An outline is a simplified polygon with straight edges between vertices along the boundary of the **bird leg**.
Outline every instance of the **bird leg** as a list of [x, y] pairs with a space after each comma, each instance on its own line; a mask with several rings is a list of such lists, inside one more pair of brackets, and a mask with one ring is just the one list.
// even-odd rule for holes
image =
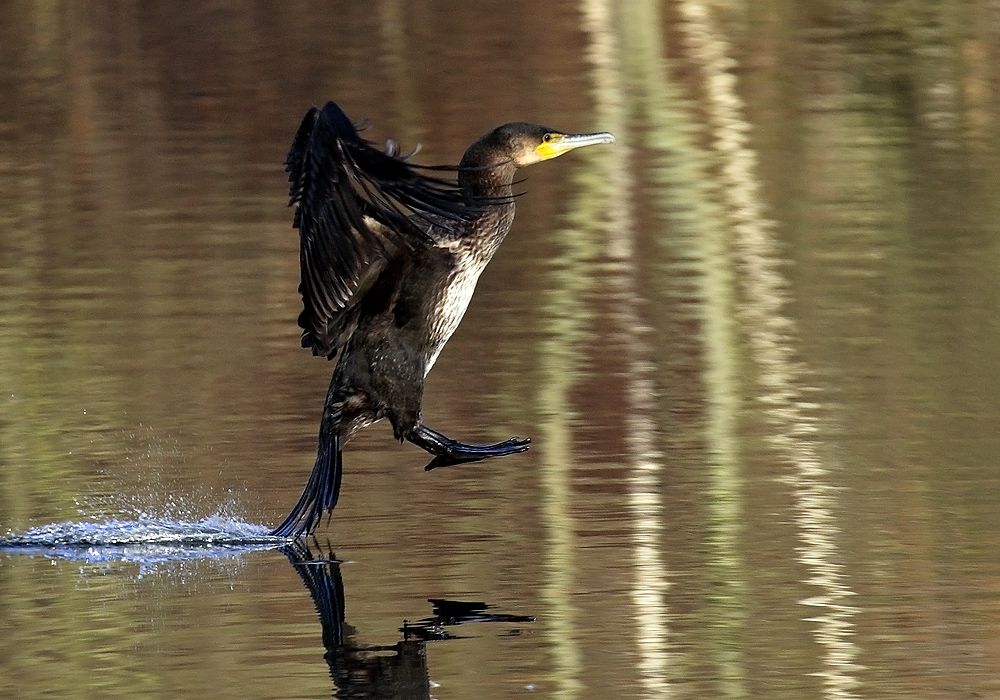
[[424, 468], [428, 471], [435, 468], [479, 461], [488, 458], [509, 455], [527, 450], [530, 442], [530, 438], [523, 439], [513, 438], [498, 443], [485, 445], [465, 444], [447, 437], [419, 423], [405, 438], [436, 457]]

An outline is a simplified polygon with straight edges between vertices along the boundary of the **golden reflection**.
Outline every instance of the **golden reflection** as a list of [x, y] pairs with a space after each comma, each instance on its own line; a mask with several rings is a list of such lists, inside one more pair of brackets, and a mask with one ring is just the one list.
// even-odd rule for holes
[[670, 223], [670, 235], [658, 236], [657, 241], [688, 274], [673, 269], [660, 274], [664, 295], [677, 294], [693, 298], [700, 327], [704, 368], [702, 374], [707, 402], [704, 435], [711, 486], [708, 500], [711, 591], [707, 613], [710, 652], [716, 663], [721, 696], [733, 699], [747, 696], [746, 672], [737, 640], [745, 625], [746, 577], [740, 552], [742, 474], [737, 444], [736, 419], [739, 408], [736, 372], [738, 342], [732, 320], [734, 310], [732, 260], [724, 245], [728, 227], [723, 208], [715, 201], [716, 187], [709, 157], [698, 143], [699, 127], [668, 70], [657, 3], [650, 0], [631, 0], [622, 5], [624, 33], [630, 62], [631, 82], [637, 86], [638, 104], [648, 128], [645, 146], [652, 152], [655, 166], [651, 171], [659, 195], [656, 201], [663, 219]]
[[32, 15], [30, 28], [33, 32], [32, 40], [29, 44], [29, 60], [32, 64], [31, 75], [36, 87], [51, 93], [45, 97], [55, 96], [61, 79], [65, 60], [64, 49], [65, 31], [62, 22], [61, 4], [55, 0], [35, 0], [30, 3]]
[[[65, 398], [44, 390], [61, 371], [81, 358], [67, 357], [53, 348], [64, 329], [46, 325], [47, 313], [56, 304], [73, 305], [73, 299], [55, 298], [50, 291], [52, 254], [48, 241], [51, 218], [62, 212], [51, 192], [69, 189], [70, 181], [56, 164], [66, 163], [67, 140], [32, 134], [25, 140], [31, 147], [4, 149], [0, 178], [4, 244], [0, 248], [0, 372], [4, 380], [0, 406], [4, 419], [0, 421], [0, 497], [3, 503], [4, 525], [9, 528], [23, 527], [39, 512], [72, 508], [72, 497], [65, 486], [79, 480], [67, 452], [62, 426], [54, 415]], [[31, 96], [47, 109], [52, 106], [65, 85], [60, 72], [65, 59], [61, 42], [63, 27], [52, 3], [35, 3], [28, 33], [29, 54], [26, 67]], [[89, 356], [81, 361], [98, 364], [100, 356]], [[22, 469], [7, 465], [26, 465]]]
[[[583, 5], [583, 23], [589, 39], [588, 57], [592, 64], [597, 121], [621, 137], [615, 148], [594, 156], [602, 159], [596, 164], [607, 187], [607, 257], [613, 262], [608, 278], [620, 338], [626, 354], [625, 395], [627, 408], [625, 441], [629, 452], [628, 504], [632, 520], [632, 542], [636, 577], [631, 592], [635, 619], [641, 681], [648, 697], [665, 697], [669, 691], [668, 614], [666, 599], [668, 584], [662, 550], [663, 511], [660, 488], [663, 457], [656, 444], [653, 367], [649, 360], [651, 353], [645, 334], [646, 330], [637, 310], [641, 301], [636, 289], [637, 262], [635, 247], [636, 230], [631, 195], [635, 188], [628, 165], [632, 155], [626, 139], [626, 107], [622, 86], [624, 70], [616, 35], [607, 30], [615, 24], [611, 3], [606, 0], [587, 0]], [[644, 11], [630, 16], [627, 21], [645, 22], [656, 21], [655, 12], [650, 4]]]
[[961, 54], [963, 61], [963, 77], [961, 81], [961, 99], [965, 106], [966, 142], [981, 149], [986, 143], [991, 129], [996, 120], [994, 91], [991, 86], [988, 65], [988, 47], [981, 39], [968, 39], [961, 45]]
[[[575, 698], [583, 687], [579, 679], [583, 669], [575, 621], [577, 612], [571, 600], [576, 576], [574, 553], [576, 546], [576, 526], [571, 510], [573, 500], [571, 476], [573, 467], [572, 438], [573, 413], [570, 395], [581, 361], [579, 349], [584, 341], [583, 328], [589, 314], [581, 300], [594, 279], [593, 260], [597, 245], [595, 238], [604, 231], [593, 224], [600, 220], [602, 198], [585, 196], [600, 188], [601, 180], [591, 177], [578, 177], [574, 187], [578, 194], [568, 215], [569, 225], [554, 234], [563, 251], [553, 262], [552, 281], [542, 312], [549, 335], [540, 345], [539, 422], [543, 439], [536, 446], [541, 462], [542, 512], [548, 539], [545, 549], [547, 576], [543, 592], [548, 610], [549, 641], [555, 653], [556, 698]], [[589, 166], [579, 170], [589, 174]], [[583, 150], [581, 157], [592, 156]]]
[[551, 320], [562, 319], [561, 329], [551, 324], [551, 337], [542, 343], [540, 357], [542, 382], [538, 397], [541, 433], [544, 438], [538, 448], [541, 463], [542, 517], [547, 531], [546, 554], [546, 580], [542, 591], [547, 610], [547, 632], [554, 654], [555, 698], [575, 698], [581, 689], [582, 660], [575, 623], [576, 611], [571, 600], [575, 575], [574, 554], [576, 537], [574, 520], [571, 512], [572, 498], [571, 472], [572, 462], [569, 392], [573, 376], [573, 337], [579, 330], [571, 315], [574, 305], [573, 292], [565, 288], [554, 293], [545, 309], [545, 316]]
[[541, 344], [539, 355], [541, 379], [538, 392], [539, 425], [542, 436], [535, 447], [541, 459], [542, 515], [548, 533], [545, 551], [547, 573], [543, 593], [547, 608], [549, 642], [554, 652], [556, 698], [577, 698], [583, 689], [581, 679], [583, 665], [576, 619], [578, 612], [572, 601], [577, 572], [574, 553], [577, 547], [576, 524], [571, 510], [573, 502], [572, 473], [574, 462], [572, 448], [572, 429], [575, 416], [570, 396], [574, 383], [580, 375], [580, 349], [585, 341], [584, 329], [590, 312], [582, 300], [592, 287], [596, 272], [594, 262], [605, 234], [604, 213], [608, 198], [607, 183], [597, 174], [600, 155], [584, 148], [579, 154], [583, 164], [575, 171], [572, 188], [575, 194], [566, 216], [567, 225], [552, 236], [562, 250], [553, 261], [548, 295], [542, 307], [544, 324], [549, 334]]
[[736, 251], [741, 263], [744, 304], [739, 317], [748, 335], [754, 360], [759, 365], [765, 412], [775, 430], [769, 440], [792, 468], [791, 482], [794, 487], [796, 521], [800, 541], [799, 558], [811, 573], [806, 582], [820, 589], [820, 594], [800, 602], [820, 609], [818, 614], [807, 619], [816, 625], [815, 638], [823, 649], [824, 668], [820, 673], [827, 698], [856, 698], [857, 650], [851, 618], [859, 611], [845, 602], [854, 594], [848, 586], [838, 552], [840, 532], [833, 514], [836, 504], [834, 488], [826, 482], [829, 476], [818, 455], [816, 407], [802, 399], [807, 388], [801, 381], [802, 368], [793, 359], [794, 328], [791, 320], [783, 314], [787, 283], [777, 268], [779, 262], [772, 222], [765, 218], [763, 200], [756, 174], [756, 155], [749, 145], [750, 124], [742, 117], [743, 104], [735, 89], [736, 78], [730, 71], [734, 64], [725, 38], [716, 27], [707, 4], [694, 0], [683, 0], [680, 7], [687, 44], [704, 71], [714, 147], [720, 158], [724, 200], [735, 235]]
[[406, 23], [407, 16], [401, 0], [378, 0], [376, 6], [383, 47], [380, 58], [388, 75], [391, 86], [390, 97], [392, 104], [391, 113], [396, 120], [392, 132], [407, 153], [416, 146], [424, 135], [421, 126], [425, 121], [417, 117], [421, 114], [419, 101], [416, 96], [412, 64], [407, 40]]
[[572, 436], [573, 413], [570, 395], [574, 381], [579, 375], [579, 349], [583, 341], [587, 310], [580, 300], [592, 283], [593, 275], [592, 265], [595, 234], [601, 233], [592, 226], [601, 213], [593, 206], [596, 200], [583, 196], [601, 182], [593, 178], [578, 178], [575, 189], [578, 194], [568, 216], [569, 225], [554, 235], [563, 250], [553, 263], [552, 282], [542, 313], [549, 336], [541, 343], [539, 354], [541, 380], [538, 393], [539, 425], [542, 436], [536, 447], [541, 463], [542, 516], [547, 532], [545, 552], [547, 574], [542, 594], [547, 608], [547, 631], [554, 654], [555, 698], [576, 698], [581, 690], [582, 657], [575, 620], [578, 612], [572, 602], [577, 569], [574, 559], [576, 547], [576, 526], [571, 509], [573, 502], [571, 474], [573, 469]]

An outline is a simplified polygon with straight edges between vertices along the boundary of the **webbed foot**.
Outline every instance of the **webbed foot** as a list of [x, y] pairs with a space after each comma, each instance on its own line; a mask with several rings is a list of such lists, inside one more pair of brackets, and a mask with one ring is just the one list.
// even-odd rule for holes
[[450, 438], [421, 424], [417, 426], [409, 440], [434, 455], [436, 456], [424, 469], [428, 471], [436, 468], [480, 461], [487, 458], [504, 456], [526, 451], [529, 447], [531, 438], [520, 439], [513, 437], [501, 442], [490, 444], [466, 444]]

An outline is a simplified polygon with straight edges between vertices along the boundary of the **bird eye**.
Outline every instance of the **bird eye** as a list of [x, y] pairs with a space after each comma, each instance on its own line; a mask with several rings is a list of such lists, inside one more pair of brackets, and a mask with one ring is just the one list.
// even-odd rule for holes
[[550, 142], [553, 134], [547, 133], [543, 135], [543, 141], [546, 142]]

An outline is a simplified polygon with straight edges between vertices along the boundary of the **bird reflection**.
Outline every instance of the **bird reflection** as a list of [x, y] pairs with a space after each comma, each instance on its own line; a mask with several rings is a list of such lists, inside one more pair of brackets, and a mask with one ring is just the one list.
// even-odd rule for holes
[[344, 589], [338, 561], [332, 551], [323, 552], [300, 539], [282, 549], [309, 591], [320, 619], [325, 656], [335, 688], [335, 698], [355, 700], [374, 699], [385, 700], [389, 699], [410, 700], [431, 698], [431, 688], [426, 655], [427, 641], [459, 638], [446, 629], [461, 624], [477, 622], [526, 623], [535, 621], [533, 617], [489, 613], [486, 603], [429, 599], [433, 607], [431, 616], [412, 623], [405, 620], [400, 630], [403, 639], [392, 645], [365, 645], [358, 640], [357, 630], [346, 622]]

